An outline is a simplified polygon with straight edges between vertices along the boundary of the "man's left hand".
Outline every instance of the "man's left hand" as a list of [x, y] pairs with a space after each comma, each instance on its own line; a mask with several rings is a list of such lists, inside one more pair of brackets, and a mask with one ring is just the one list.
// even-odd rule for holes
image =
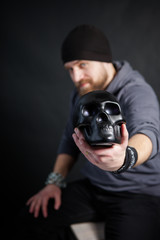
[[125, 124], [122, 124], [121, 129], [121, 135], [122, 135], [120, 144], [114, 144], [110, 147], [92, 147], [86, 142], [84, 137], [83, 135], [78, 128], [75, 128], [75, 131], [72, 136], [77, 146], [87, 159], [93, 164], [102, 169], [106, 171], [115, 171], [117, 170], [123, 165], [125, 157], [126, 152], [126, 148], [128, 144], [128, 132]]

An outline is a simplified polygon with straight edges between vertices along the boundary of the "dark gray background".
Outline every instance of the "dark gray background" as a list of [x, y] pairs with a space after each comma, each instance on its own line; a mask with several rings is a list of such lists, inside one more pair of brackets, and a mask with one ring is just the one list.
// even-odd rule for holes
[[[1, 160], [4, 166], [1, 170], [4, 177], [2, 184], [5, 191], [3, 195], [5, 203], [8, 203], [8, 210], [14, 214], [21, 208], [29, 196], [33, 194], [43, 186], [46, 177], [51, 170], [55, 159], [58, 145], [67, 117], [69, 96], [72, 89], [73, 85], [68, 75], [63, 68], [60, 56], [60, 50], [63, 39], [70, 30], [79, 24], [87, 23], [95, 25], [104, 31], [110, 41], [114, 59], [127, 59], [132, 65], [132, 66], [141, 72], [157, 93], [158, 98], [160, 98], [160, 89], [159, 80], [160, 70], [159, 66], [160, 46], [160, 11], [158, 1], [116, 0], [109, 1], [105, 0], [71, 1], [54, 0], [49, 2], [46, 1], [29, 4], [24, 2], [20, 4], [6, 2], [2, 8], [3, 38], [5, 36], [3, 48], [4, 52], [1, 71], [3, 75], [1, 91], [2, 107], [1, 113], [2, 142], [2, 156]], [[79, 167], [76, 167], [71, 173], [70, 180], [79, 176], [75, 173]]]

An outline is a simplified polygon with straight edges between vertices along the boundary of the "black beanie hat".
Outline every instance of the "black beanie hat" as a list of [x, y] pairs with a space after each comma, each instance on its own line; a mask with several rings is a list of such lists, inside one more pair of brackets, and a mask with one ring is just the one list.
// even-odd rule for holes
[[69, 61], [78, 60], [91, 60], [105, 62], [112, 62], [112, 55], [108, 40], [107, 39], [103, 32], [91, 25], [80, 25], [72, 30], [67, 36], [63, 42], [61, 51], [63, 63], [65, 63]]

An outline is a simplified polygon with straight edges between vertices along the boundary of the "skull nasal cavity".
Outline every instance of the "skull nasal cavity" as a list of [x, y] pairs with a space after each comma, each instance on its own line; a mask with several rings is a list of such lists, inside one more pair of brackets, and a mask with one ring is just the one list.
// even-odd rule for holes
[[101, 123], [109, 121], [108, 120], [108, 118], [106, 114], [104, 113], [100, 113], [97, 117], [96, 119], [97, 123]]

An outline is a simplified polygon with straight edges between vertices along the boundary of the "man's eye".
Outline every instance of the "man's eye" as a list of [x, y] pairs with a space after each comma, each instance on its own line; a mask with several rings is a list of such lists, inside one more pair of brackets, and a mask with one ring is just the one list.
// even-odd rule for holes
[[86, 63], [82, 63], [81, 62], [80, 67], [84, 68], [82, 67], [86, 67]]
[[68, 71], [71, 72], [73, 71], [73, 68], [69, 68]]

